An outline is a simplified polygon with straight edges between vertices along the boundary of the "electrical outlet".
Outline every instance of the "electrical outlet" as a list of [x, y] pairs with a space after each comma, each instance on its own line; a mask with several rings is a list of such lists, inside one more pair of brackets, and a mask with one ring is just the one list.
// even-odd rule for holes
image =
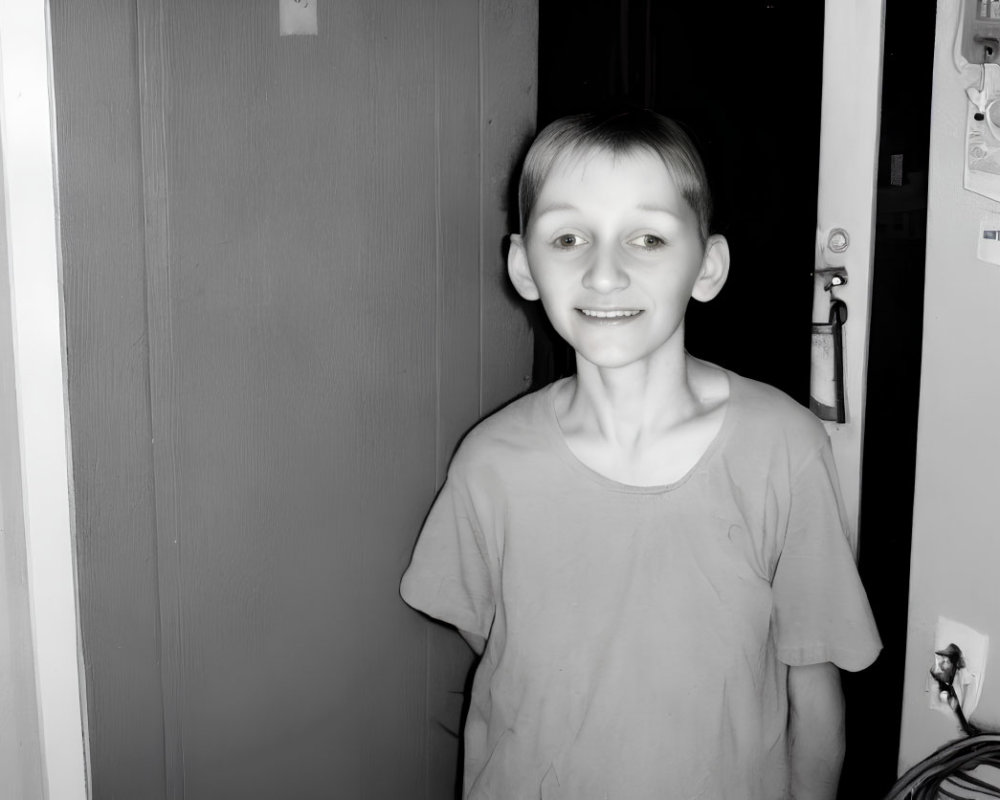
[[[966, 625], [944, 617], [939, 617], [936, 630], [933, 651], [937, 652], [945, 649], [948, 645], [953, 643], [961, 649], [964, 665], [956, 673], [953, 685], [956, 695], [966, 718], [970, 718], [978, 704], [982, 689], [989, 646], [989, 637], [974, 630]], [[949, 705], [946, 697], [941, 696], [937, 681], [928, 674], [928, 691], [930, 695], [930, 707], [950, 716], [954, 716], [954, 712]]]

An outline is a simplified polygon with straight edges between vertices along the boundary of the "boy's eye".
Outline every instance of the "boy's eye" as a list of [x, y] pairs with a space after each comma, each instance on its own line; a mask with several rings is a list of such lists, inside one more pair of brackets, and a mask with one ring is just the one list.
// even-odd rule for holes
[[628, 244], [646, 249], [657, 249], [666, 245], [666, 241], [662, 238], [653, 234], [643, 234], [627, 242]]
[[566, 249], [570, 249], [585, 243], [585, 241], [580, 235], [569, 233], [558, 235], [553, 243], [557, 248]]

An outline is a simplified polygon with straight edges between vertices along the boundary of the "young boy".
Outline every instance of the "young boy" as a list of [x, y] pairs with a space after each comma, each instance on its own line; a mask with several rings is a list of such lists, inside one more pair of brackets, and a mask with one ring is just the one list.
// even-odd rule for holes
[[541, 302], [555, 329], [576, 350], [577, 374], [520, 399], [479, 424], [463, 441], [421, 534], [400, 591], [408, 604], [455, 626], [481, 656], [465, 727], [464, 797], [476, 800], [766, 800], [834, 798], [843, 754], [843, 706], [838, 669], [859, 670], [873, 661], [881, 645], [845, 534], [844, 516], [828, 438], [812, 414], [778, 391], [691, 357], [684, 350], [684, 314], [688, 300], [711, 301], [728, 277], [729, 251], [724, 237], [709, 234], [710, 202], [704, 170], [695, 149], [676, 124], [651, 112], [565, 118], [544, 129], [527, 154], [520, 187], [521, 234], [512, 236], [507, 268], [520, 296]]

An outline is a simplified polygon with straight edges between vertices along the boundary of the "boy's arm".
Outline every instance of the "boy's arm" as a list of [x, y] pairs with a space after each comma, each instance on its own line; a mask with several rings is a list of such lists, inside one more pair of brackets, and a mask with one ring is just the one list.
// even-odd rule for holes
[[788, 736], [790, 759], [791, 800], [832, 800], [836, 797], [845, 748], [844, 721], [844, 703], [838, 668], [832, 662], [788, 668], [789, 719]]

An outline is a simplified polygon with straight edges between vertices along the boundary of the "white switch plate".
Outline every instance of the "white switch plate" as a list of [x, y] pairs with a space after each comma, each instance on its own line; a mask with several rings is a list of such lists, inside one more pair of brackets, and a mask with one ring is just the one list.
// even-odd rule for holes
[[[966, 719], [970, 719], [978, 703], [982, 690], [989, 647], [989, 637], [974, 630], [966, 625], [944, 617], [939, 617], [935, 633], [934, 652], [942, 650], [953, 642], [961, 649], [966, 668], [958, 670], [953, 686]], [[938, 685], [935, 679], [928, 674], [928, 691], [930, 695], [930, 707], [953, 717], [954, 713], [945, 700], [940, 699]], [[930, 666], [934, 665], [933, 651], [930, 656]]]
[[280, 35], [284, 36], [293, 35], [318, 35], [317, 4], [318, 0], [279, 0], [279, 21]]

